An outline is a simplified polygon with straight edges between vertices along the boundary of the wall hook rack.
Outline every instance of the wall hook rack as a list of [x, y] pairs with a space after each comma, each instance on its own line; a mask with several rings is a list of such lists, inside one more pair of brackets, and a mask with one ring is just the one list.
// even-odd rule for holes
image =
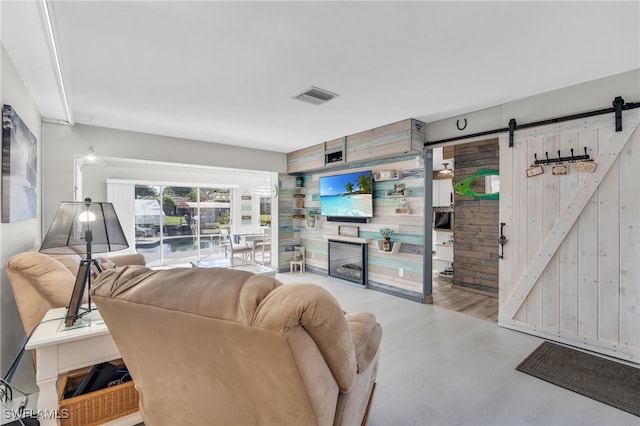
[[539, 160], [538, 161], [537, 154], [534, 154], [534, 165], [546, 165], [555, 163], [560, 164], [566, 162], [573, 163], [579, 161], [589, 161], [590, 157], [587, 153], [587, 147], [584, 147], [584, 155], [574, 155], [574, 150], [572, 147], [570, 156], [562, 157], [559, 149], [557, 158], [549, 158], [548, 152], [545, 152], [545, 159]]

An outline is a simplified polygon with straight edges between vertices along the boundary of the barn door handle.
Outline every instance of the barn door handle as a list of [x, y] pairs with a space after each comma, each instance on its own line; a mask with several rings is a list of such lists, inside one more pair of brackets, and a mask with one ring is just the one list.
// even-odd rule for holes
[[500, 259], [504, 259], [504, 247], [508, 242], [507, 238], [504, 236], [504, 232], [503, 229], [505, 225], [504, 221], [500, 224], [500, 236], [498, 241], [501, 247], [501, 253], [499, 256]]

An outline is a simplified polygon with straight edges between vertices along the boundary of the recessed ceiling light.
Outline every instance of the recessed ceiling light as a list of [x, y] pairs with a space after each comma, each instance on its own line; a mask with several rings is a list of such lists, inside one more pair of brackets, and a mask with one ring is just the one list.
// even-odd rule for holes
[[311, 86], [310, 88], [294, 96], [294, 98], [304, 102], [310, 103], [315, 105], [319, 105], [328, 101], [339, 95], [326, 90]]

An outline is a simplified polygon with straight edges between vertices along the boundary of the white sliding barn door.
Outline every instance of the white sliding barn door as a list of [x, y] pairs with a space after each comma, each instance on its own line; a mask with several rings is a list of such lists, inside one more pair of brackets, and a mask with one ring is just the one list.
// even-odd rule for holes
[[[504, 246], [504, 258], [500, 260], [499, 283], [499, 325], [597, 352], [640, 363], [640, 130], [637, 130], [640, 114], [638, 110], [623, 111], [623, 131], [615, 133], [613, 114], [517, 131], [513, 148], [508, 147], [508, 135], [500, 136], [500, 222], [505, 223], [504, 233], [509, 242]], [[562, 157], [584, 154], [584, 149], [598, 165], [594, 173], [576, 171], [574, 163], [563, 163], [569, 166], [568, 175], [552, 175], [552, 165], [544, 166], [544, 174], [528, 178], [526, 172], [534, 160], [535, 153], [538, 159], [557, 158], [559, 150]]]

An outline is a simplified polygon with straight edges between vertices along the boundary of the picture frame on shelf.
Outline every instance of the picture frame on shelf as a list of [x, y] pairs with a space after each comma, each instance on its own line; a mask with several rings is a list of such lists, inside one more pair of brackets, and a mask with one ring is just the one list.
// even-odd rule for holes
[[394, 188], [390, 195], [405, 195], [405, 185], [404, 183], [400, 183], [398, 184], [394, 184]]
[[379, 174], [380, 178], [383, 179], [389, 179], [394, 178], [398, 175], [397, 174], [395, 169], [383, 169]]

